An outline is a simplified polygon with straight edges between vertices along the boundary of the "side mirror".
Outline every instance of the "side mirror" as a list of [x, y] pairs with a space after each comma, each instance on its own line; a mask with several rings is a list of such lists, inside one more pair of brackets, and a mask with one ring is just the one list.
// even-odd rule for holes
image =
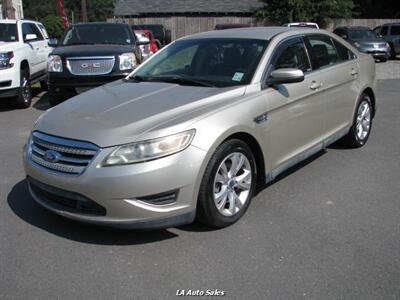
[[137, 45], [147, 45], [151, 42], [150, 41], [147, 37], [143, 36], [138, 36], [137, 41]]
[[36, 34], [26, 34], [25, 39], [25, 41], [29, 41], [36, 40], [38, 38]]
[[55, 38], [50, 38], [48, 41], [48, 46], [53, 47], [51, 48], [56, 48], [58, 45], [58, 40]]
[[266, 83], [271, 85], [280, 84], [284, 84], [300, 82], [304, 81], [304, 74], [302, 70], [293, 68], [283, 68], [272, 71], [269, 78], [268, 78]]

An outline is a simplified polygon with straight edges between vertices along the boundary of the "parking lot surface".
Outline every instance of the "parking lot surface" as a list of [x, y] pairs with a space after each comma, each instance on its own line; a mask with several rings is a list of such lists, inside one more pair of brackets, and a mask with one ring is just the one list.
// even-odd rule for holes
[[176, 297], [177, 290], [224, 291], [227, 299], [400, 299], [400, 293], [400, 106], [400, 80], [380, 80], [377, 93], [378, 110], [369, 142], [364, 148], [348, 150], [334, 145], [287, 172], [255, 197], [247, 213], [236, 225], [220, 230], [209, 230], [199, 225], [193, 225], [152, 232], [118, 231], [72, 222], [54, 215], [35, 204], [28, 194], [21, 161], [22, 148], [36, 118], [48, 108], [46, 96], [39, 94], [32, 108], [25, 110], [13, 110], [5, 103], [0, 104], [0, 299], [168, 299]]

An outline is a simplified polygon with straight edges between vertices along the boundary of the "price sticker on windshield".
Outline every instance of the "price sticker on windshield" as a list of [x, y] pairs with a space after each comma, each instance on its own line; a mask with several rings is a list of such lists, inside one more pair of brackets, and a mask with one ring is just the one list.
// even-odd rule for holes
[[236, 81], [239, 82], [243, 79], [244, 73], [239, 72], [235, 72], [234, 76], [232, 77], [232, 81]]

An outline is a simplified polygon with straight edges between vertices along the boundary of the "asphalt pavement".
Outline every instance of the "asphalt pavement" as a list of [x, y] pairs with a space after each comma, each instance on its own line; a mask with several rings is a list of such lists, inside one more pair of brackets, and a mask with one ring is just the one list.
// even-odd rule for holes
[[46, 96], [39, 93], [32, 108], [24, 110], [12, 110], [6, 103], [0, 103], [0, 299], [172, 299], [182, 290], [186, 293], [224, 293], [227, 299], [400, 299], [400, 80], [379, 81], [377, 96], [378, 110], [368, 144], [362, 149], [345, 149], [334, 145], [286, 173], [256, 196], [245, 216], [236, 225], [220, 230], [209, 230], [197, 224], [153, 232], [139, 232], [112, 230], [73, 222], [54, 215], [35, 204], [28, 194], [21, 161], [22, 148], [36, 118], [48, 108]]

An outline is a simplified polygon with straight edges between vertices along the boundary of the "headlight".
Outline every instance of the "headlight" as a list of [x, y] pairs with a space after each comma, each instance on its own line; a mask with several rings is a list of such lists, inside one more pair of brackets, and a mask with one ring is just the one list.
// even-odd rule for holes
[[135, 68], [137, 64], [137, 62], [136, 57], [134, 53], [124, 53], [119, 56], [120, 68], [121, 71], [127, 70], [131, 70]]
[[142, 162], [156, 159], [170, 155], [186, 149], [190, 144], [196, 131], [193, 129], [188, 131], [165, 137], [144, 141], [120, 146], [105, 158], [101, 166], [123, 165]]
[[48, 71], [51, 72], [62, 72], [63, 70], [63, 66], [61, 57], [57, 55], [49, 55], [48, 60]]
[[14, 57], [14, 53], [12, 52], [0, 52], [0, 69], [7, 69], [13, 67], [14, 64], [9, 62], [12, 60], [11, 59]]

